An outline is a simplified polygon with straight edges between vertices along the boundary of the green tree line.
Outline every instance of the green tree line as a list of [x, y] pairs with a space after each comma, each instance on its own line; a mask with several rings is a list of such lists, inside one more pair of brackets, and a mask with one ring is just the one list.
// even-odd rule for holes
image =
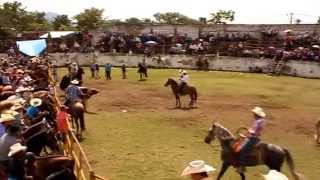
[[180, 24], [187, 25], [210, 24], [225, 24], [233, 21], [235, 17], [235, 12], [231, 10], [227, 11], [223, 10], [210, 14], [210, 18], [204, 18], [194, 19], [182, 14], [178, 12], [156, 13], [153, 15], [154, 19], [145, 18], [141, 19], [133, 17], [124, 20], [112, 19], [105, 19], [103, 15], [104, 13], [104, 9], [92, 8], [86, 9], [73, 17], [69, 17], [68, 15], [58, 15], [51, 21], [47, 21], [45, 12], [31, 11], [27, 11], [21, 2], [6, 2], [0, 5], [0, 33], [6, 31], [8, 32], [13, 31], [19, 32], [26, 31], [37, 31], [60, 30], [92, 30], [107, 24], [126, 24], [128, 25], [133, 24], [137, 25], [148, 24], [165, 24], [176, 25]]

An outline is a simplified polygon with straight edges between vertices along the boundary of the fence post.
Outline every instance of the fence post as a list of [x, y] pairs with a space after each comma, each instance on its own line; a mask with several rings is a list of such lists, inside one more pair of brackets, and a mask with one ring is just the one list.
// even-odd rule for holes
[[89, 173], [90, 175], [90, 180], [95, 180], [95, 175], [93, 171], [91, 169]]

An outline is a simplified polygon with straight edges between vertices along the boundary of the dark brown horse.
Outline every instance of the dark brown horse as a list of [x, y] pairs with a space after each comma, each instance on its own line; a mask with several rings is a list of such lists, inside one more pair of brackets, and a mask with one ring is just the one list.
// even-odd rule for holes
[[319, 120], [316, 125], [316, 132], [315, 137], [316, 143], [320, 144], [320, 120]]
[[181, 105], [180, 96], [189, 95], [191, 100], [189, 104], [189, 107], [192, 107], [195, 103], [196, 105], [198, 95], [197, 92], [196, 88], [191, 86], [186, 86], [183, 91], [183, 93], [180, 92], [180, 89], [178, 83], [173, 79], [169, 78], [165, 84], [165, 87], [170, 86], [171, 86], [172, 91], [175, 96], [176, 100], [176, 107], [179, 107], [180, 109]]
[[27, 153], [26, 161], [27, 167], [26, 165], [27, 173], [28, 175], [33, 176], [33, 180], [41, 180], [48, 179], [52, 180], [54, 179], [65, 180], [75, 180], [76, 178], [74, 174], [73, 175], [74, 161], [69, 157], [68, 157], [61, 155], [54, 155], [42, 157], [37, 157], [30, 153]]
[[[301, 176], [295, 172], [295, 166], [291, 155], [288, 150], [272, 144], [259, 143], [252, 151], [248, 160], [246, 166], [251, 166], [264, 165], [268, 166], [272, 170], [282, 171], [280, 170], [285, 160], [287, 161], [290, 170], [295, 180], [300, 180]], [[216, 180], [220, 180], [226, 171], [230, 166], [237, 166], [238, 162], [237, 163], [238, 155], [234, 151], [234, 146], [238, 141], [231, 132], [219, 124], [215, 122], [210, 129], [208, 134], [205, 139], [206, 143], [210, 144], [212, 140], [216, 137], [219, 141], [222, 149], [221, 153], [221, 157], [223, 162], [222, 168]], [[245, 180], [245, 176], [242, 171], [240, 174], [242, 180]]]
[[29, 152], [32, 152], [37, 155], [40, 155], [41, 151], [45, 149], [48, 146], [53, 153], [59, 153], [60, 149], [58, 145], [57, 140], [55, 136], [54, 128], [53, 128], [45, 121], [41, 121], [31, 126], [27, 129], [22, 132], [22, 136], [23, 140], [25, 143]]

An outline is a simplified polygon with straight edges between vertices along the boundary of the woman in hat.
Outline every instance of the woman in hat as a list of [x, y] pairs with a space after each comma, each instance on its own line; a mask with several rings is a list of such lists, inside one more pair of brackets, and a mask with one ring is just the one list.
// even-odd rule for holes
[[26, 175], [25, 166], [25, 155], [27, 148], [26, 146], [22, 146], [20, 143], [16, 143], [10, 147], [10, 152], [9, 150], [8, 157], [10, 158], [9, 165], [9, 175], [8, 180], [21, 180], [34, 179], [30, 176], [28, 176]]
[[190, 162], [188, 166], [184, 169], [181, 175], [182, 176], [186, 176], [190, 175], [191, 179], [194, 180], [209, 180], [209, 173], [215, 171], [216, 169], [211, 166], [206, 164], [204, 161], [200, 160], [197, 160]]
[[252, 109], [254, 120], [252, 127], [249, 130], [248, 134], [246, 138], [238, 148], [236, 151], [240, 153], [239, 156], [239, 165], [240, 165], [238, 169], [239, 172], [244, 172], [245, 170], [245, 164], [247, 160], [246, 157], [251, 151], [256, 144], [260, 142], [260, 137], [261, 135], [266, 122], [264, 118], [266, 117], [266, 115], [264, 111], [261, 107], [256, 107]]

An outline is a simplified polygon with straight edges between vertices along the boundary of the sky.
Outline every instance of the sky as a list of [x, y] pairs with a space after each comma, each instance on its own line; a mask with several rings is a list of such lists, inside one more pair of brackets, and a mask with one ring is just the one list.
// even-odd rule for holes
[[[245, 24], [280, 24], [289, 23], [289, 13], [294, 13], [293, 18], [302, 20], [302, 23], [315, 23], [320, 15], [318, 9], [320, 6], [320, 0], [16, 0], [22, 3], [29, 10], [36, 11], [54, 12], [60, 14], [66, 14], [72, 17], [87, 8], [95, 7], [105, 9], [105, 17], [109, 19], [125, 19], [130, 17], [147, 18], [152, 18], [156, 12], [179, 12], [190, 17], [198, 19], [200, 17], [209, 17], [209, 14], [217, 11], [221, 9], [226, 10], [235, 10], [235, 21], [232, 23]], [[1, 4], [7, 1], [15, 1], [13, 0], [0, 0]]]

